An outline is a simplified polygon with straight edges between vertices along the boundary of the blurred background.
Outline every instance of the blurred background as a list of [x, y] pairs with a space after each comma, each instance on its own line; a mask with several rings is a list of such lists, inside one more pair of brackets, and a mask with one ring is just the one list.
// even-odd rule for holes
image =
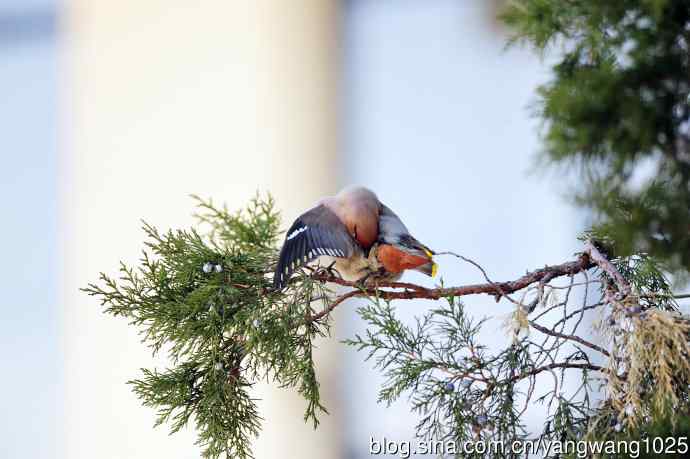
[[[0, 326], [3, 408], [0, 412], [0, 458], [199, 458], [193, 429], [169, 437], [165, 427], [153, 429], [154, 411], [141, 406], [125, 383], [153, 361], [133, 328], [101, 313], [98, 304], [78, 291], [102, 271], [116, 273], [119, 261], [136, 262], [142, 246], [141, 218], [163, 228], [191, 225], [191, 192], [239, 208], [258, 190], [274, 193], [287, 225], [316, 199], [353, 182], [369, 186], [403, 218], [416, 236], [438, 250], [453, 250], [480, 261], [494, 279], [513, 279], [529, 269], [566, 260], [580, 247], [575, 237], [585, 221], [563, 197], [563, 181], [531, 174], [538, 149], [537, 126], [528, 109], [536, 86], [547, 78], [547, 66], [527, 50], [505, 48], [507, 30], [494, 18], [502, 2], [483, 0], [320, 0], [283, 1], [73, 0], [0, 0], [0, 121], [2, 140], [3, 239], [6, 243], [2, 275], [6, 305]], [[258, 458], [369, 458], [369, 437], [411, 440], [416, 420], [404, 400], [389, 409], [375, 402], [380, 378], [360, 354], [336, 342], [362, 329], [353, 301], [337, 310], [335, 338], [319, 343], [319, 375], [330, 412], [316, 432], [302, 422], [303, 403], [295, 393], [258, 385], [265, 422], [255, 450]], [[468, 310], [478, 317], [495, 317], [486, 330], [486, 344], [503, 347], [508, 339], [498, 324], [510, 306], [480, 297], [468, 300]], [[482, 281], [477, 272], [450, 259], [442, 259], [440, 274], [448, 285]], [[400, 304], [401, 315], [411, 318], [429, 306], [423, 301]], [[408, 273], [407, 280], [428, 284], [432, 281]], [[541, 419], [530, 412], [528, 421], [536, 427]]]

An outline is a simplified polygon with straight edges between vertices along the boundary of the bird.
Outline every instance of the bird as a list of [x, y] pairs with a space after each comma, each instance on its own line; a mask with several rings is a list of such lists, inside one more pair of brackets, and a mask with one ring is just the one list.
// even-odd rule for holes
[[366, 187], [353, 185], [346, 187], [335, 195], [320, 199], [316, 205], [299, 216], [288, 230], [280, 252], [273, 279], [273, 285], [276, 290], [283, 290], [296, 270], [306, 265], [331, 268], [344, 280], [355, 282], [397, 281], [405, 270], [415, 270], [432, 277], [436, 275], [437, 265], [433, 260], [434, 252], [411, 235], [407, 227], [393, 211], [379, 200], [375, 193]]

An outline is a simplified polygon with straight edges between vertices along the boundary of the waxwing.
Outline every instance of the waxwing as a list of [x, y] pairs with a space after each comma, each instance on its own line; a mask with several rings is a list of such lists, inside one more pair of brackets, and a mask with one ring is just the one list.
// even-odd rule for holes
[[325, 267], [330, 266], [345, 280], [358, 281], [375, 279], [393, 281], [398, 279], [404, 270], [416, 270], [433, 277], [438, 269], [432, 258], [434, 252], [414, 238], [400, 219], [390, 208], [383, 204], [371, 190], [358, 186], [351, 186], [344, 189], [335, 196], [321, 199], [315, 206], [298, 217], [287, 232], [274, 275], [274, 287], [279, 290], [285, 287], [294, 271], [307, 264]]

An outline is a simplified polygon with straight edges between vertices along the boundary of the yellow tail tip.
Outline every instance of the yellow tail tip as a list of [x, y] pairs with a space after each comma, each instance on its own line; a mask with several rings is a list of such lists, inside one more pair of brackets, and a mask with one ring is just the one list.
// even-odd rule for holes
[[438, 269], [438, 265], [434, 262], [432, 262], [432, 270], [431, 277], [435, 277], [437, 273]]

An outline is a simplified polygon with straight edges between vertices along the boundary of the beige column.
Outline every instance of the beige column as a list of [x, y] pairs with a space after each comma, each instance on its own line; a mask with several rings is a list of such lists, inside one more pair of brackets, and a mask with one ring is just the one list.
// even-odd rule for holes
[[[333, 0], [270, 1], [108, 0], [72, 0], [65, 18], [65, 113], [62, 182], [62, 225], [64, 241], [63, 320], [65, 375], [64, 457], [71, 459], [199, 458], [193, 429], [169, 437], [166, 426], [153, 429], [154, 411], [141, 405], [125, 382], [155, 362], [134, 329], [123, 320], [104, 316], [97, 302], [78, 291], [102, 271], [115, 274], [120, 260], [136, 264], [142, 245], [141, 218], [164, 229], [189, 225], [193, 202], [187, 195], [194, 193], [240, 208], [258, 190], [273, 192], [286, 219], [291, 219], [317, 197], [338, 188], [335, 172], [335, 83], [337, 75], [337, 2]], [[319, 373], [330, 414], [316, 432], [301, 420], [305, 404], [294, 392], [259, 386], [257, 391], [265, 421], [255, 449], [257, 458], [340, 457], [335, 389], [336, 345], [331, 342], [321, 345]]]

